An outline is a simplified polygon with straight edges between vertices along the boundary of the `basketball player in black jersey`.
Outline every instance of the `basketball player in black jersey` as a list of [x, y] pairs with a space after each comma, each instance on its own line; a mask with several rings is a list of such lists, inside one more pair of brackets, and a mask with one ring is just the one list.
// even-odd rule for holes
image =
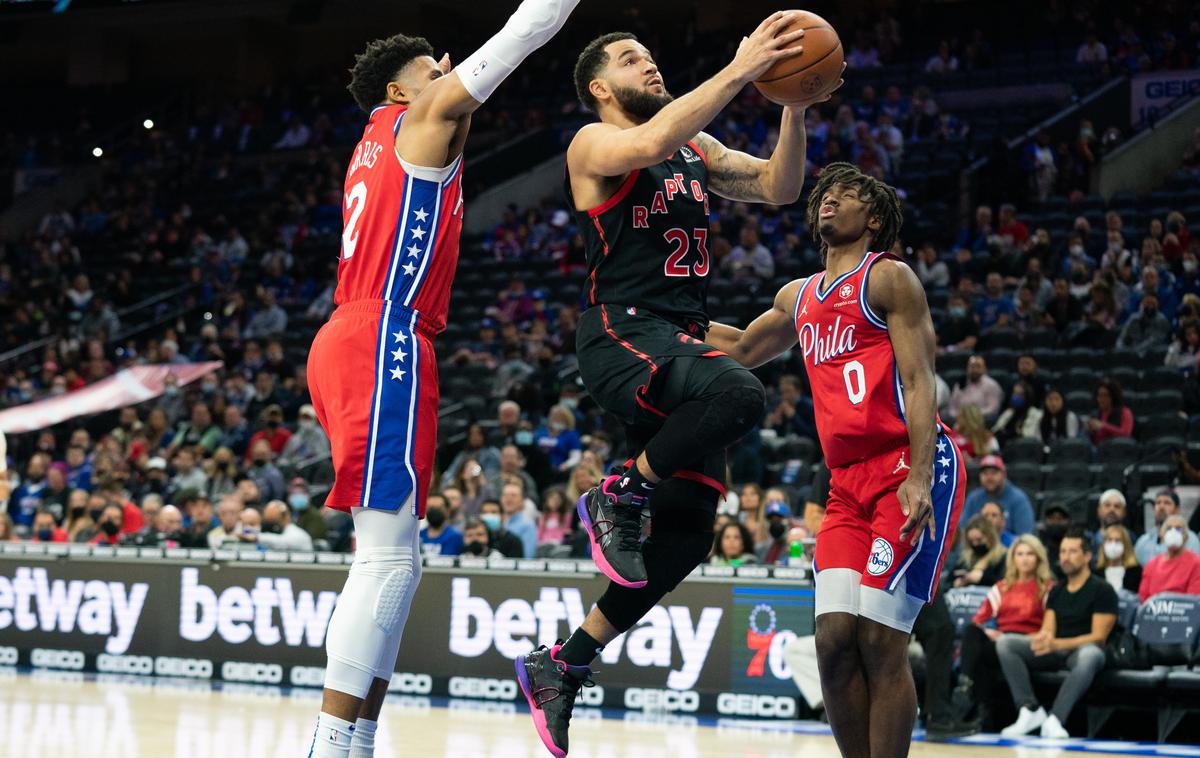
[[[709, 554], [717, 502], [724, 492], [726, 447], [748, 433], [763, 418], [765, 395], [761, 383], [737, 362], [705, 343], [707, 281], [712, 267], [708, 247], [708, 191], [733, 200], [781, 205], [796, 202], [802, 189], [805, 157], [804, 106], [784, 108], [777, 147], [769, 161], [731, 150], [700, 130], [734, 97], [778, 60], [803, 54], [802, 47], [785, 49], [804, 32], [779, 34], [793, 20], [793, 13], [779, 12], [764, 20], [741, 44], [733, 61], [714, 77], [680, 99], [671, 98], [650, 52], [630, 33], [607, 34], [591, 42], [581, 54], [574, 72], [578, 96], [601, 120], [578, 131], [567, 152], [567, 192], [585, 240], [590, 273], [584, 290], [590, 304], [578, 326], [577, 347], [581, 376], [595, 401], [625, 424], [633, 460], [579, 500], [578, 510], [591, 542], [594, 561], [611, 582], [579, 629], [564, 643], [517, 658], [516, 672], [541, 738], [553, 755], [566, 755], [568, 724], [576, 694], [591, 678], [588, 666], [608, 642], [632, 627]], [[640, 544], [643, 511], [651, 514], [650, 536]]]

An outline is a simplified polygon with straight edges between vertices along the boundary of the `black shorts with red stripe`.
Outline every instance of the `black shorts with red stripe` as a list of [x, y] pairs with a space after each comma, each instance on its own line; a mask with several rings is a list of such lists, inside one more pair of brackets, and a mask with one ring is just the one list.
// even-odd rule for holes
[[[598, 304], [585, 311], [579, 322], [576, 340], [580, 374], [591, 396], [604, 409], [625, 424], [630, 457], [636, 457], [655, 434], [672, 411], [687, 401], [699, 398], [716, 378], [730, 371], [747, 370], [724, 353], [703, 342], [704, 330], [701, 325], [683, 321], [677, 322], [638, 307], [618, 304]], [[708, 483], [723, 494], [726, 475], [725, 451], [719, 451], [688, 465], [677, 477]]]

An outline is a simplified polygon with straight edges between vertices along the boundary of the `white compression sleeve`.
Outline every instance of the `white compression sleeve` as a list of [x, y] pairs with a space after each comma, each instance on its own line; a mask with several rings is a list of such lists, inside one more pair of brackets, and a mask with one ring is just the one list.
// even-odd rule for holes
[[455, 69], [464, 86], [474, 99], [481, 103], [485, 102], [526, 57], [550, 40], [563, 26], [579, 0], [524, 0], [502, 29], [479, 49], [461, 62]]

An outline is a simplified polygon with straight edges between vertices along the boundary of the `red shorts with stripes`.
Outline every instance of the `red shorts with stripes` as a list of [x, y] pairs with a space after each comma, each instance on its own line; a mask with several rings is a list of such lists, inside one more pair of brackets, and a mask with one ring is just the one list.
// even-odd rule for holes
[[[704, 330], [698, 325], [680, 325], [638, 307], [614, 304], [601, 304], [589, 308], [581, 317], [577, 333], [577, 352], [581, 376], [592, 398], [606, 411], [618, 418], [626, 427], [630, 452], [636, 454], [658, 430], [669, 413], [684, 402], [698, 397], [714, 379], [728, 371], [743, 369], [736, 361], [702, 341]], [[725, 454], [721, 451], [689, 465], [685, 471], [676, 475], [710, 483], [722, 492], [726, 475]]]

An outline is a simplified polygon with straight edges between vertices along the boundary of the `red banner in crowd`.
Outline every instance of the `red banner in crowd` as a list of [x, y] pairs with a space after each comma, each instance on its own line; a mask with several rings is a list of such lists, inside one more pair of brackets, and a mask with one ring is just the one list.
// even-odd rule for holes
[[221, 367], [224, 363], [217, 361], [191, 364], [162, 364], [138, 366], [122, 370], [114, 375], [70, 393], [0, 411], [0, 433], [20, 433], [41, 430], [77, 417], [99, 413], [140, 403], [163, 394], [168, 376], [174, 376], [178, 386], [184, 386]]

